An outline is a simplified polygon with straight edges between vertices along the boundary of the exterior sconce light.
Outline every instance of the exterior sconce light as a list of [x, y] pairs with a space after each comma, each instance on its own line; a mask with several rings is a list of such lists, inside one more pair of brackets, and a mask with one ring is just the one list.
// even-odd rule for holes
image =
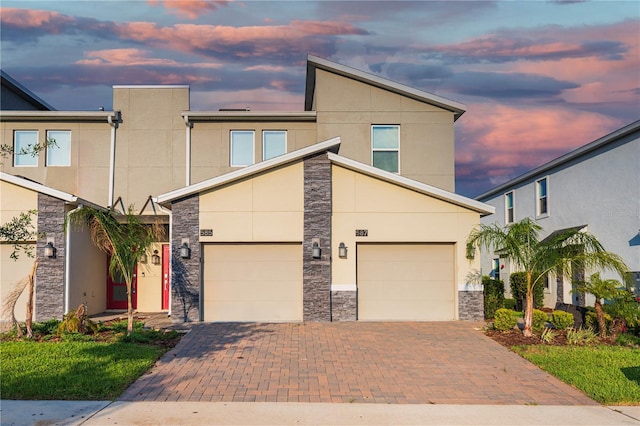
[[190, 249], [187, 242], [183, 242], [183, 243], [179, 250], [180, 256], [181, 258], [185, 259], [189, 259], [191, 254], [191, 250]]
[[472, 243], [468, 243], [466, 247], [466, 258], [469, 260], [473, 260], [475, 257], [475, 248]]
[[148, 260], [146, 252], [140, 255], [138, 260], [140, 264], [141, 263], [145, 264], [149, 261]]
[[347, 248], [344, 242], [340, 242], [338, 249], [338, 253], [340, 258], [347, 258]]
[[152, 256], [152, 264], [155, 265], [159, 265], [161, 262], [160, 256], [158, 254], [158, 250], [154, 250], [154, 254]]
[[44, 249], [44, 255], [49, 258], [56, 258], [56, 254], [57, 250], [54, 246], [52, 240], [48, 241]]
[[312, 256], [314, 259], [318, 259], [321, 258], [321, 250], [319, 244], [319, 242], [315, 241], [312, 244]]

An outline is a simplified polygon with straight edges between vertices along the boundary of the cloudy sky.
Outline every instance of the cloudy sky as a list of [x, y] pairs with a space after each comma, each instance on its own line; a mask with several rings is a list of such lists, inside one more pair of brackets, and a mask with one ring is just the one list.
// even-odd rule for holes
[[456, 123], [456, 154], [457, 192], [471, 197], [640, 118], [640, 4], [636, 1], [516, 1], [502, 2], [370, 1], [241, 1], [151, 0], [123, 1], [93, 0], [57, 1], [1, 1], [1, 68], [59, 110], [94, 110], [101, 106], [112, 108], [112, 84], [190, 84], [192, 111], [251, 106], [252, 111], [279, 110], [300, 111], [304, 109], [305, 61], [309, 53], [466, 104], [468, 110]]

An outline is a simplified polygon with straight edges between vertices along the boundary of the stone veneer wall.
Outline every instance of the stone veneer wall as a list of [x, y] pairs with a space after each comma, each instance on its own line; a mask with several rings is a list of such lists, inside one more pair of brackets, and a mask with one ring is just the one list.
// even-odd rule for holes
[[[173, 220], [172, 225], [172, 253], [171, 257], [172, 277], [171, 306], [172, 320], [182, 322], [200, 321], [201, 287], [200, 279], [201, 265], [201, 257], [199, 239], [199, 194], [173, 202], [172, 207]], [[183, 238], [189, 238], [189, 246], [191, 250], [191, 255], [189, 259], [182, 259], [179, 252]]]
[[[331, 164], [326, 153], [322, 153], [304, 160], [304, 229], [303, 252], [303, 321], [331, 321], [331, 219], [332, 207], [331, 174]], [[321, 259], [312, 259], [312, 242], [314, 238], [320, 238]]]
[[356, 291], [331, 291], [331, 307], [332, 321], [357, 321], [357, 300]]
[[484, 293], [481, 291], [458, 291], [458, 312], [459, 320], [472, 321], [480, 321], [484, 320]]
[[[65, 201], [40, 193], [38, 199], [37, 232], [42, 235], [38, 237], [36, 247], [36, 257], [38, 261], [35, 283], [35, 321], [45, 321], [53, 318], [62, 319], [65, 305], [65, 264], [66, 242], [64, 231], [65, 207]], [[47, 238], [53, 238], [56, 251], [56, 258], [49, 258], [44, 256], [44, 249], [47, 243]]]

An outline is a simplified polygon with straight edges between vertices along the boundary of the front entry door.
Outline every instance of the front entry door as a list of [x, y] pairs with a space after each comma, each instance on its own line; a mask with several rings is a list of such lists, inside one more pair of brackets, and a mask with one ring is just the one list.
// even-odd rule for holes
[[[113, 278], [108, 271], [107, 274], [107, 309], [128, 309], [127, 302], [127, 288], [126, 283], [122, 275], [118, 273]], [[134, 271], [132, 283], [132, 308], [137, 310], [137, 266]], [[110, 259], [109, 257], [107, 260], [107, 272]]]
[[170, 253], [168, 244], [164, 244], [162, 247], [162, 310], [169, 310], [169, 273], [170, 273], [169, 269]]

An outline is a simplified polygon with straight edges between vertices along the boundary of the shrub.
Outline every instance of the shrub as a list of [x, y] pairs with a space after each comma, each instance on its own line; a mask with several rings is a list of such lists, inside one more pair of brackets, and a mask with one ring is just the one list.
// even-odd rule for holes
[[505, 298], [503, 302], [503, 307], [507, 309], [510, 309], [515, 310], [516, 304], [516, 303], [515, 299], [511, 298]]
[[482, 282], [484, 290], [484, 312], [485, 318], [493, 318], [496, 310], [502, 307], [504, 299], [504, 284], [502, 281], [493, 279], [487, 276], [482, 276]]
[[508, 309], [501, 308], [495, 311], [494, 320], [494, 328], [500, 331], [504, 331], [512, 329], [517, 325], [517, 319], [512, 316], [513, 311]]
[[557, 336], [557, 332], [554, 331], [550, 328], [544, 328], [544, 329], [541, 334], [541, 340], [545, 343], [549, 344], [553, 342], [554, 338]]
[[58, 319], [52, 319], [42, 322], [33, 323], [32, 328], [34, 334], [38, 334], [44, 336], [54, 335], [58, 333], [57, 332], [60, 322]]
[[587, 345], [592, 344], [598, 341], [598, 337], [596, 333], [590, 328], [584, 329], [582, 328], [576, 329], [571, 328], [567, 330], [567, 343], [571, 345]]
[[[585, 316], [585, 326], [599, 333], [599, 328], [598, 323], [597, 316], [595, 311], [590, 309]], [[612, 321], [612, 316], [607, 313], [604, 314], [605, 320], [605, 325], [608, 331], [611, 325]]]
[[[510, 284], [513, 297], [516, 301], [522, 301], [524, 308], [524, 303], [526, 296], [526, 272], [517, 272], [510, 275]], [[540, 282], [534, 287], [534, 308], [539, 308], [543, 307], [544, 301], [544, 285]]]
[[635, 348], [640, 348], [640, 337], [635, 336], [629, 333], [624, 333], [617, 336], [616, 341], [617, 344], [623, 346]]
[[[127, 331], [128, 321], [125, 319], [123, 320], [114, 321], [109, 324], [104, 326], [105, 330], [110, 330], [116, 332], [123, 332], [123, 333]], [[139, 331], [143, 329], [144, 323], [138, 320], [134, 320], [133, 327], [134, 331]]]
[[574, 317], [571, 313], [558, 310], [554, 310], [551, 315], [551, 323], [556, 329], [565, 330], [569, 328], [574, 326]]
[[548, 317], [546, 313], [540, 310], [536, 309], [533, 310], [532, 329], [536, 331], [540, 331], [543, 330], [548, 319]]
[[626, 327], [631, 331], [638, 336], [640, 336], [640, 305], [633, 295], [630, 291], [622, 291], [615, 298], [604, 305], [603, 308], [612, 318], [624, 320]]

